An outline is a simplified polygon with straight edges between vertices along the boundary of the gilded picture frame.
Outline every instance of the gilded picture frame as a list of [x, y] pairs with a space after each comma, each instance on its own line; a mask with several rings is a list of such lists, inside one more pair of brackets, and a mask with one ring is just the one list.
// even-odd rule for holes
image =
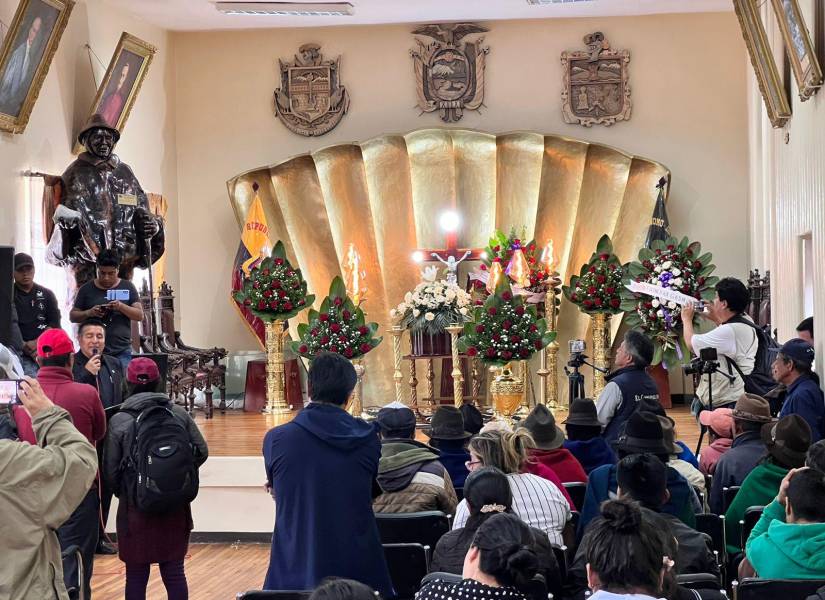
[[823, 81], [823, 74], [810, 33], [799, 5], [798, 0], [772, 0], [773, 9], [779, 24], [792, 71], [797, 84], [800, 100], [804, 102], [813, 96], [822, 85]]
[[764, 101], [769, 120], [774, 128], [783, 127], [791, 117], [791, 109], [767, 36], [761, 17], [757, 0], [733, 0], [735, 10], [755, 73], [759, 88]]
[[[127, 32], [123, 32], [113, 54], [84, 123], [94, 114], [100, 113], [108, 124], [122, 133], [157, 49], [152, 45]], [[84, 148], [77, 142], [74, 148], [74, 154], [79, 154]]]
[[18, 6], [0, 50], [0, 130], [16, 134], [24, 132], [74, 5], [74, 0], [21, 0]]

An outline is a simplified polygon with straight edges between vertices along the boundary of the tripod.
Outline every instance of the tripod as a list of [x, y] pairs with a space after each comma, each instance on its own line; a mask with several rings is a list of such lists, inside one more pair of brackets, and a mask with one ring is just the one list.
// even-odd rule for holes
[[[701, 373], [702, 375], [706, 374], [708, 378], [708, 406], [707, 410], [713, 411], [713, 384], [712, 377], [713, 373], [717, 373], [728, 379], [731, 384], [735, 381], [735, 377], [718, 370], [719, 364], [717, 363], [711, 363], [703, 369]], [[700, 423], [700, 434], [694, 454], [698, 456], [707, 427]]]
[[[580, 366], [585, 365], [590, 366], [595, 370], [606, 374], [609, 370], [598, 367], [591, 363], [587, 362], [587, 356], [582, 354], [574, 354], [564, 368], [565, 373], [568, 379], [568, 407], [571, 405], [573, 400], [577, 398], [585, 398], [584, 383], [584, 377], [580, 372]], [[567, 367], [572, 367], [572, 372], [569, 368]]]

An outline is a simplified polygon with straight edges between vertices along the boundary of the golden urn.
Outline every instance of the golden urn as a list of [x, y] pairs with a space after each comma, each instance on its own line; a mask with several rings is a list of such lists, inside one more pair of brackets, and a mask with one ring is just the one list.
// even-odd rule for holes
[[512, 416], [519, 408], [521, 404], [524, 392], [525, 386], [523, 379], [516, 377], [513, 373], [510, 363], [499, 369], [490, 387], [490, 391], [493, 401], [493, 405], [497, 416], [504, 417], [508, 422], [512, 421]]

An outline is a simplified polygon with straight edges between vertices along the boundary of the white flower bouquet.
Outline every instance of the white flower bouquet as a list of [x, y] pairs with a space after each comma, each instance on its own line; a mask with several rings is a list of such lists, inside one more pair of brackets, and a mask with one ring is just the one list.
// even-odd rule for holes
[[437, 279], [438, 270], [434, 267], [429, 267], [422, 272], [422, 281], [411, 291], [405, 294], [404, 301], [390, 311], [390, 315], [401, 327], [415, 331], [421, 331], [432, 335], [443, 333], [450, 324], [462, 324], [470, 318], [471, 296], [457, 285], [442, 279]]

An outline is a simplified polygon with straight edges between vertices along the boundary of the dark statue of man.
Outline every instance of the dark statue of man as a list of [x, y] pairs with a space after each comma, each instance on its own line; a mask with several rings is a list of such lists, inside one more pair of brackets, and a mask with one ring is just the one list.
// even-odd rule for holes
[[121, 134], [107, 124], [101, 115], [95, 114], [77, 138], [86, 150], [63, 172], [64, 196], [54, 215], [55, 228], [49, 246], [48, 261], [59, 266], [68, 266], [74, 277], [77, 288], [95, 277], [95, 263], [98, 252], [106, 248], [118, 250], [121, 259], [120, 278], [131, 279], [134, 267], [147, 268], [164, 253], [165, 241], [162, 218], [151, 214], [147, 197], [130, 167], [112, 153]]

